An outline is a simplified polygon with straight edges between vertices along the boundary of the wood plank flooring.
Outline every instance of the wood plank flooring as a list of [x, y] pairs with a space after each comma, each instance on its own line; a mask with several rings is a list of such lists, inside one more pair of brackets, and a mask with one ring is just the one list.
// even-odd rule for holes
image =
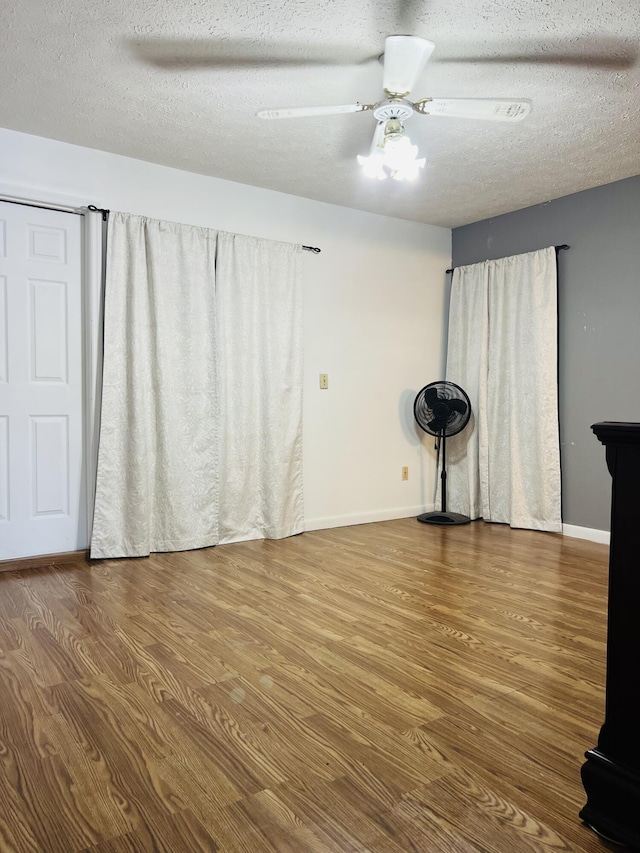
[[525, 853], [540, 851], [596, 853], [608, 849], [577, 817], [584, 800], [579, 774], [585, 750], [595, 745], [604, 710], [607, 547], [582, 541], [479, 522], [455, 529], [432, 527], [410, 519], [309, 533], [279, 542], [258, 541], [178, 554], [27, 570], [0, 576], [0, 852], [5, 853], [128, 853], [132, 851], [250, 853]]

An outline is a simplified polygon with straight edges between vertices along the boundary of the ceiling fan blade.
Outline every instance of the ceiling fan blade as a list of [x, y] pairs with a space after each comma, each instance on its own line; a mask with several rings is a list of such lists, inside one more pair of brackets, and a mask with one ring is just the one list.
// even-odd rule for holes
[[386, 123], [383, 121], [379, 121], [376, 125], [374, 132], [370, 149], [370, 154], [374, 152], [377, 147], [381, 144], [384, 139], [385, 127]]
[[385, 179], [387, 176], [381, 159], [382, 151], [380, 147], [384, 139], [385, 129], [385, 122], [379, 121], [376, 125], [368, 155], [357, 155], [357, 161], [363, 168], [364, 174], [369, 178], [375, 178], [379, 180]]
[[314, 107], [299, 107], [275, 109], [267, 109], [258, 111], [256, 115], [263, 119], [274, 119], [306, 117], [352, 113], [372, 109], [373, 105], [368, 105], [354, 104], [352, 105], [322, 106]]
[[487, 99], [464, 99], [454, 98], [448, 99], [434, 98], [416, 102], [415, 106], [419, 112], [429, 115], [456, 118], [466, 118], [495, 121], [512, 122], [519, 121], [525, 118], [531, 110], [531, 102], [527, 100]]
[[236, 56], [232, 57], [219, 56], [217, 57], [204, 53], [200, 55], [184, 56], [159, 56], [151, 58], [145, 58], [145, 62], [159, 68], [174, 70], [211, 69], [229, 69], [287, 67], [301, 68], [312, 66], [327, 66], [337, 64], [330, 60], [298, 59], [282, 56], [257, 58]]
[[[615, 70], [630, 68], [636, 64], [639, 54], [638, 48], [628, 40], [608, 37], [591, 37], [575, 40], [562, 40], [556, 43], [555, 47], [546, 47], [534, 42], [522, 45], [518, 53], [487, 55], [487, 50], [492, 50], [494, 46], [486, 44], [477, 45], [475, 54], [473, 45], [468, 45], [469, 56], [438, 57], [438, 63], [457, 63], [492, 64], [504, 63], [515, 64], [542, 64], [575, 67], [598, 68]], [[500, 51], [500, 45], [496, 44], [496, 50]]]
[[537, 64], [580, 67], [596, 69], [624, 70], [633, 67], [637, 60], [637, 55], [604, 56], [592, 55], [540, 54], [542, 55], [504, 55], [497, 57], [491, 57], [473, 56], [438, 60], [443, 63], [504, 64]]
[[393, 35], [385, 38], [383, 85], [385, 93], [405, 96], [412, 90], [434, 49], [435, 45], [428, 40], [415, 36]]
[[280, 43], [270, 48], [249, 39], [202, 39], [138, 38], [127, 41], [129, 48], [138, 59], [146, 64], [165, 69], [227, 69], [332, 66], [354, 66], [370, 62], [372, 57], [360, 57], [358, 49], [352, 45], [312, 45], [297, 43]]

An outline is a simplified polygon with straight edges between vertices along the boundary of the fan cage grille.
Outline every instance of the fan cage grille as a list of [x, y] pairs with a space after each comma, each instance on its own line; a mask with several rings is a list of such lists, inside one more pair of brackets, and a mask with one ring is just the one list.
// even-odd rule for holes
[[[457, 384], [447, 380], [441, 380], [427, 385], [418, 392], [414, 404], [414, 413], [416, 421], [421, 429], [430, 435], [449, 437], [455, 435], [463, 430], [469, 421], [471, 414], [471, 407], [469, 398], [465, 391]], [[461, 401], [467, 406], [463, 412], [458, 402], [458, 410], [454, 409], [449, 405], [449, 401]]]

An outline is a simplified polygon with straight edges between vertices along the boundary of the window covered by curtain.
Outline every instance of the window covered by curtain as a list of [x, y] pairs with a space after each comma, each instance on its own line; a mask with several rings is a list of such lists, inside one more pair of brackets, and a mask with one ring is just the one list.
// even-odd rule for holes
[[299, 247], [114, 212], [109, 223], [105, 296], [104, 356], [101, 426], [91, 557], [142, 556], [151, 552], [199, 548], [237, 539], [287, 536], [301, 531], [303, 527], [301, 457], [302, 403], [302, 351]]
[[539, 251], [455, 269], [452, 285], [446, 377], [462, 386], [469, 395], [474, 413], [471, 427], [448, 442], [448, 477], [450, 509], [475, 517], [519, 527], [558, 532], [562, 530], [557, 375], [557, 267], [554, 247]]

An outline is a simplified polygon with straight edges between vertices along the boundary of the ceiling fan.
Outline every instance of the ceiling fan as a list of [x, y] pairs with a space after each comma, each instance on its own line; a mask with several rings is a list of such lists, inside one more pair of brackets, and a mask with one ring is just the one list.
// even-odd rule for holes
[[[372, 111], [377, 123], [369, 156], [359, 158], [367, 174], [379, 178], [390, 176], [400, 179], [415, 177], [425, 160], [417, 159], [417, 147], [411, 145], [403, 124], [416, 113], [427, 116], [514, 122], [524, 119], [531, 110], [531, 102], [526, 100], [471, 98], [423, 98], [413, 101], [409, 97], [434, 49], [434, 43], [416, 36], [394, 35], [386, 38], [382, 56], [384, 97], [377, 103], [259, 110], [257, 114], [261, 119], [279, 119]], [[333, 50], [320, 46], [278, 43], [265, 50], [252, 39], [181, 39], [152, 37], [131, 39], [131, 47], [142, 61], [164, 69], [208, 69], [275, 68], [355, 64], [375, 57], [363, 57], [348, 61], [344, 50]], [[467, 55], [438, 57], [438, 63], [553, 65], [563, 67], [583, 67], [593, 71], [622, 70], [635, 66], [639, 51], [624, 40], [601, 37], [588, 39], [561, 41], [548, 48], [538, 43], [523, 43], [519, 51], [508, 55], [493, 54], [484, 42], [478, 55], [474, 46]], [[410, 26], [402, 14], [400, 26]]]
[[451, 98], [423, 98], [413, 101], [409, 97], [435, 47], [434, 43], [418, 36], [392, 35], [385, 38], [385, 50], [380, 59], [383, 64], [383, 82], [384, 98], [376, 103], [259, 110], [256, 115], [263, 119], [277, 119], [332, 115], [368, 111], [372, 111], [377, 123], [370, 152], [367, 157], [360, 155], [358, 159], [368, 176], [383, 179], [389, 174], [398, 180], [413, 179], [424, 165], [424, 159], [417, 159], [417, 147], [411, 145], [403, 126], [414, 114], [508, 122], [516, 122], [525, 118], [531, 110], [531, 102], [527, 100]]

